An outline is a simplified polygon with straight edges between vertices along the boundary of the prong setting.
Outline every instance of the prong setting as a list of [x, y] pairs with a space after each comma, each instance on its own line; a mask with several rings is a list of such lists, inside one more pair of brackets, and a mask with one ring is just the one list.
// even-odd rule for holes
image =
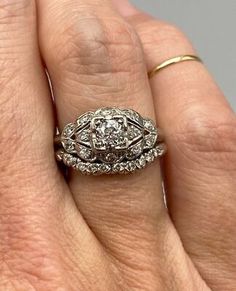
[[85, 174], [99, 175], [100, 174], [117, 174], [132, 173], [139, 169], [143, 168], [148, 164], [152, 162], [157, 158], [163, 156], [166, 151], [165, 143], [159, 143], [159, 129], [157, 129], [153, 121], [147, 118], [142, 118], [140, 114], [130, 109], [108, 108], [100, 108], [94, 112], [90, 111], [77, 118], [76, 121], [65, 126], [60, 137], [60, 142], [62, 147], [57, 154], [57, 159], [66, 165], [75, 169]]

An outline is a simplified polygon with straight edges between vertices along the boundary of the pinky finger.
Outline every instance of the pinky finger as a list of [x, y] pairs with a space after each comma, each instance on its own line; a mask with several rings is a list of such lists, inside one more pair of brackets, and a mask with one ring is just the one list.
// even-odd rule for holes
[[[168, 150], [168, 157], [165, 164], [166, 183], [167, 189], [168, 207], [174, 223], [187, 251], [191, 256], [203, 276], [212, 288], [225, 288], [224, 286], [235, 286], [235, 263], [236, 255], [235, 242], [236, 232], [235, 228], [236, 218], [235, 202], [236, 176], [236, 117], [224, 96], [204, 66], [197, 62], [185, 62], [168, 67], [152, 77], [151, 82], [158, 121], [167, 136]], [[148, 70], [168, 59], [179, 55], [196, 54], [191, 44], [181, 31], [169, 24], [156, 20], [128, 5], [126, 1], [119, 1], [119, 8], [121, 12], [135, 28], [141, 39], [144, 49]], [[222, 269], [227, 276], [222, 276]]]

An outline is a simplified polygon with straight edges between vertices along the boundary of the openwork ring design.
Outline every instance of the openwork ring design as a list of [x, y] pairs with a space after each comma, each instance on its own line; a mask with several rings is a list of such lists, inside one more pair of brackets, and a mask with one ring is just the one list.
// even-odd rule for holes
[[143, 168], [148, 164], [154, 161], [155, 159], [164, 155], [166, 151], [166, 145], [162, 142], [163, 138], [161, 132], [155, 125], [153, 121], [147, 118], [142, 118], [140, 114], [133, 110], [129, 109], [107, 108], [101, 108], [94, 112], [90, 111], [77, 118], [74, 123], [70, 123], [65, 126], [61, 134], [56, 137], [56, 141], [61, 145], [57, 151], [56, 156], [58, 161], [62, 161], [65, 165], [73, 168], [85, 174], [91, 174], [95, 175], [104, 174], [121, 174], [130, 173]]

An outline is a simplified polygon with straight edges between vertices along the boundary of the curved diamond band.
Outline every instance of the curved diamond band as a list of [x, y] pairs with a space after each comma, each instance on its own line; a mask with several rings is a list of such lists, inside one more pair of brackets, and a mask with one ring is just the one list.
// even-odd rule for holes
[[154, 161], [155, 159], [164, 155], [166, 151], [166, 149], [161, 132], [149, 118], [142, 118], [140, 114], [133, 110], [129, 109], [107, 108], [100, 108], [94, 112], [90, 111], [77, 118], [75, 122], [67, 124], [62, 131], [62, 133], [56, 137], [56, 141], [60, 146], [56, 153], [57, 160], [63, 162], [66, 166], [71, 167], [85, 174], [91, 174], [95, 175], [104, 174], [121, 174], [130, 173], [143, 168], [148, 164]]

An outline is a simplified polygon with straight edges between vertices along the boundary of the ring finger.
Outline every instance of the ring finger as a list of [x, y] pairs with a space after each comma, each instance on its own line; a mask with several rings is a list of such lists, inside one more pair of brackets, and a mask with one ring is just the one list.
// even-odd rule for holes
[[[152, 98], [146, 72], [146, 68], [139, 39], [131, 28], [115, 11], [109, 1], [81, 1], [73, 0], [67, 1], [39, 1], [39, 19], [41, 48], [53, 85], [60, 128], [74, 120], [84, 112], [107, 106], [114, 106], [133, 109], [150, 118], [155, 119]], [[157, 229], [165, 229], [169, 222], [163, 202], [159, 167], [157, 163], [139, 173], [130, 176], [94, 177], [82, 176], [77, 173], [73, 172], [69, 182], [75, 200], [82, 215], [98, 238], [115, 257], [123, 257], [127, 264], [131, 258], [134, 264], [138, 264], [141, 256], [146, 255], [153, 267], [150, 283], [154, 280], [158, 265], [152, 252], [157, 250], [157, 245], [163, 245], [160, 241], [164, 239], [164, 235], [157, 237]], [[139, 255], [133, 256], [134, 242], [134, 236], [139, 237], [138, 243]], [[127, 248], [131, 250], [127, 255]]]

